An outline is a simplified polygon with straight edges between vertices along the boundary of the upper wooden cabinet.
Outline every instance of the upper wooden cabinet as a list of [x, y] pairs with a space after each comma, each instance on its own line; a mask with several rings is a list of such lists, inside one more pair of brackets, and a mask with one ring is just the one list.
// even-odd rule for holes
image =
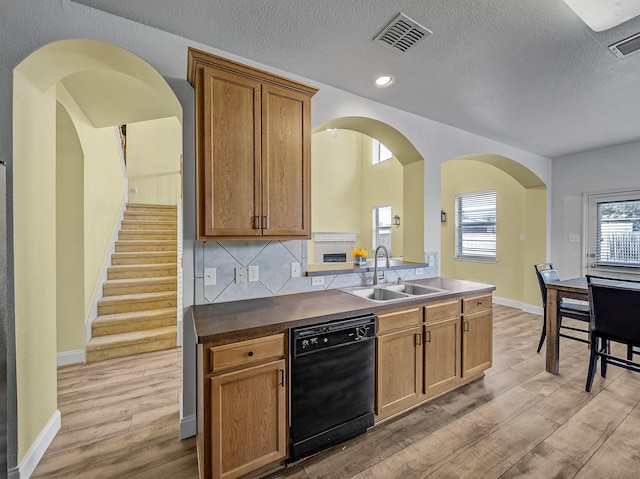
[[317, 89], [201, 51], [190, 48], [187, 79], [195, 88], [196, 142], [196, 184], [197, 240], [236, 239], [308, 239], [310, 235], [310, 183], [311, 99]]

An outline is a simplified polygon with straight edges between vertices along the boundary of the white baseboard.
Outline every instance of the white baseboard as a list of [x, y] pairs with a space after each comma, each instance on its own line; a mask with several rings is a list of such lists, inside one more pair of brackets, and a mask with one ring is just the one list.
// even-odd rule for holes
[[74, 350], [57, 353], [57, 367], [64, 366], [74, 364], [82, 364], [86, 362], [85, 357], [85, 350], [84, 349], [80, 350]]
[[544, 309], [542, 306], [524, 305], [523, 304], [523, 309], [522, 307], [523, 312], [530, 313], [542, 316], [544, 315]]
[[522, 310], [523, 312], [535, 314], [539, 315], [543, 315], [544, 311], [541, 306], [537, 306], [521, 303], [523, 302], [498, 297], [494, 297], [493, 302], [500, 305], [511, 307]]
[[185, 439], [197, 435], [197, 422], [196, 415], [192, 415], [185, 417], [181, 418], [180, 423], [180, 439]]
[[28, 479], [31, 475], [40, 461], [59, 430], [61, 426], [61, 412], [57, 410], [40, 433], [37, 438], [23, 458], [18, 467], [17, 475], [12, 474], [12, 479]]

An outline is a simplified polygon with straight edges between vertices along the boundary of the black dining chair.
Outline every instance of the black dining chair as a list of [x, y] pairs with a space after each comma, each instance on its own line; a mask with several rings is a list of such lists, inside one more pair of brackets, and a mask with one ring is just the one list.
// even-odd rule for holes
[[[571, 326], [566, 326], [562, 325], [562, 318], [565, 317], [581, 321], [589, 324], [590, 316], [589, 305], [580, 303], [569, 303], [560, 299], [557, 309], [558, 336], [586, 343], [589, 343], [589, 339], [579, 337], [563, 333], [562, 330], [571, 330], [589, 334], [588, 327], [584, 329]], [[540, 340], [538, 345], [537, 352], [539, 353], [546, 337], [547, 294], [547, 283], [560, 281], [559, 276], [552, 263], [543, 263], [535, 265], [535, 269], [541, 293], [544, 313], [543, 324]]]
[[[589, 365], [585, 390], [591, 392], [598, 360], [601, 359], [601, 377], [606, 377], [607, 364], [611, 364], [640, 373], [640, 363], [633, 362], [633, 355], [640, 346], [640, 282], [597, 277], [587, 275], [591, 312], [590, 316], [591, 344]], [[626, 359], [612, 354], [610, 342], [623, 343], [627, 348]]]

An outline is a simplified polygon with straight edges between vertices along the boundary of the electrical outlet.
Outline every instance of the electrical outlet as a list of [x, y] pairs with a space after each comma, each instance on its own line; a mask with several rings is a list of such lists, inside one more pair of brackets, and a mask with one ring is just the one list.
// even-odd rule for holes
[[259, 269], [258, 265], [250, 265], [248, 268], [248, 281], [251, 282], [255, 282], [259, 281]]
[[312, 279], [312, 286], [323, 286], [324, 284], [324, 277], [322, 276], [313, 276]]
[[569, 234], [568, 237], [568, 241], [571, 243], [579, 243], [580, 241], [580, 235], [578, 234]]
[[416, 276], [420, 276], [424, 274], [424, 269], [422, 268], [416, 268]]
[[235, 270], [235, 283], [246, 283], [247, 281], [247, 268], [243, 267], [236, 267]]
[[204, 268], [204, 286], [212, 286], [216, 285], [216, 268]]
[[300, 277], [301, 275], [301, 266], [299, 262], [292, 262], [291, 265], [291, 277], [293, 278]]

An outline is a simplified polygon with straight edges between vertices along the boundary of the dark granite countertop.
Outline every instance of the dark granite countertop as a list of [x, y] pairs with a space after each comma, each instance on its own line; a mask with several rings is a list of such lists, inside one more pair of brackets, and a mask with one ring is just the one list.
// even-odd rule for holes
[[491, 292], [495, 290], [495, 286], [486, 284], [438, 277], [425, 279], [414, 280], [410, 282], [447, 290], [445, 292], [423, 297], [413, 297], [397, 301], [378, 303], [338, 290], [329, 290], [236, 301], [194, 306], [192, 310], [196, 339], [197, 343], [220, 345], [248, 338], [261, 336], [283, 331], [290, 328], [346, 318], [372, 312], [402, 308], [413, 305], [422, 304], [458, 296]]

